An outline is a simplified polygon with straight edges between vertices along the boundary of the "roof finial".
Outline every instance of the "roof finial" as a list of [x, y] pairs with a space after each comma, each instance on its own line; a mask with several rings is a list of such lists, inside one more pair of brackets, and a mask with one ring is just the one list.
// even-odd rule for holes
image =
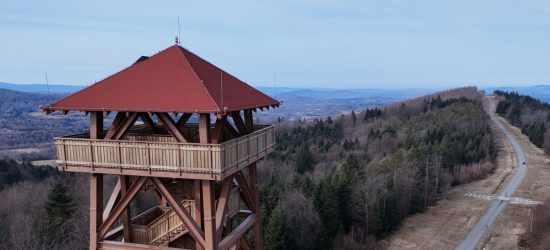
[[178, 36], [176, 36], [175, 39], [175, 44], [178, 45], [179, 44], [178, 41]]

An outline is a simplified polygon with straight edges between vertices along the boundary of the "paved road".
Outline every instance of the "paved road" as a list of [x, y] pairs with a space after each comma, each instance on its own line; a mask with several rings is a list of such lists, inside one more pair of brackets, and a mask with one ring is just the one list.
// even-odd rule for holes
[[[459, 243], [455, 250], [471, 250], [475, 248], [484, 235], [491, 227], [500, 213], [501, 213], [508, 201], [506, 200], [494, 200], [489, 208], [468, 234]], [[494, 116], [494, 104], [490, 98], [489, 110], [489, 114], [491, 118], [505, 134], [511, 142], [517, 155], [518, 161], [518, 169], [513, 178], [506, 186], [499, 195], [502, 197], [511, 197], [523, 178], [526, 172], [525, 157], [521, 148], [517, 142]]]

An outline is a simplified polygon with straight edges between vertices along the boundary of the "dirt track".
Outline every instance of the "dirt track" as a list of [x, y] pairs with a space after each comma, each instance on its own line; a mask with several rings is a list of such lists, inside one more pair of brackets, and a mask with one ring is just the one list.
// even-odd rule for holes
[[[453, 249], [489, 207], [491, 201], [464, 196], [465, 193], [470, 193], [490, 195], [497, 195], [513, 175], [517, 162], [515, 154], [510, 143], [496, 125], [490, 124], [495, 137], [495, 143], [499, 151], [495, 172], [484, 179], [469, 184], [457, 186], [451, 190], [447, 200], [440, 201], [425, 213], [415, 215], [405, 220], [401, 228], [386, 240], [381, 243], [382, 247], [388, 249]], [[513, 196], [538, 200], [542, 200], [550, 195], [550, 186], [547, 182], [550, 172], [550, 158], [541, 150], [537, 148], [516, 128], [511, 126], [504, 120], [500, 120], [519, 143], [525, 153], [528, 169], [526, 176]], [[524, 205], [508, 204], [491, 229], [480, 243], [477, 248], [485, 247], [489, 249], [517, 249], [518, 234], [525, 230], [526, 223], [530, 216], [531, 207]]]

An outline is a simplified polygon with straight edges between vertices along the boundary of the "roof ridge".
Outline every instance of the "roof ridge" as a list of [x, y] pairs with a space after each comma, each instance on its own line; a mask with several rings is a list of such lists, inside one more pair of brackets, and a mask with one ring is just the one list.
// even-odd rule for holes
[[179, 46], [195, 56], [206, 62], [212, 66], [216, 68], [230, 76], [238, 80], [239, 81], [244, 83], [250, 87], [257, 90], [258, 91], [260, 91], [248, 84], [244, 81], [235, 76], [228, 72], [220, 68], [214, 64], [193, 52], [186, 48]]
[[[217, 107], [218, 111], [223, 110], [223, 107], [220, 108], [219, 106], [213, 98], [211, 94], [209, 93], [208, 89], [204, 86], [203, 81], [198, 75], [195, 71], [193, 67], [189, 62], [186, 57], [181, 50], [182, 49], [186, 49], [178, 45], [176, 45], [178, 48], [178, 50], [184, 59], [187, 64], [190, 68], [199, 81], [201, 86], [203, 87], [207, 94], [210, 98], [216, 107]], [[186, 50], [188, 51], [191, 53], [193, 53], [189, 51], [190, 50]], [[221, 103], [220, 104], [221, 106]]]

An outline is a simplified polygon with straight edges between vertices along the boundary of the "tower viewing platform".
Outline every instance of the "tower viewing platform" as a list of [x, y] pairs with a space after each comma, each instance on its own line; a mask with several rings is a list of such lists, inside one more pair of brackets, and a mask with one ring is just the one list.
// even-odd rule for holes
[[[150, 57], [142, 56], [129, 67], [59, 101], [42, 108], [45, 113], [60, 112], [83, 112], [90, 120], [90, 132], [54, 138], [60, 171], [89, 173], [90, 177], [90, 249], [164, 249], [227, 250], [231, 249], [262, 250], [262, 235], [257, 170], [256, 162], [275, 150], [275, 126], [254, 124], [253, 113], [279, 107], [279, 102], [264, 94], [177, 44], [176, 44]], [[140, 214], [133, 214], [129, 206], [138, 194], [150, 194], [158, 201], [157, 205]], [[105, 204], [103, 199], [104, 175], [116, 175], [118, 180]], [[105, 118], [114, 115], [110, 125], [104, 129]], [[253, 233], [253, 245], [245, 234], [250, 228]]]

